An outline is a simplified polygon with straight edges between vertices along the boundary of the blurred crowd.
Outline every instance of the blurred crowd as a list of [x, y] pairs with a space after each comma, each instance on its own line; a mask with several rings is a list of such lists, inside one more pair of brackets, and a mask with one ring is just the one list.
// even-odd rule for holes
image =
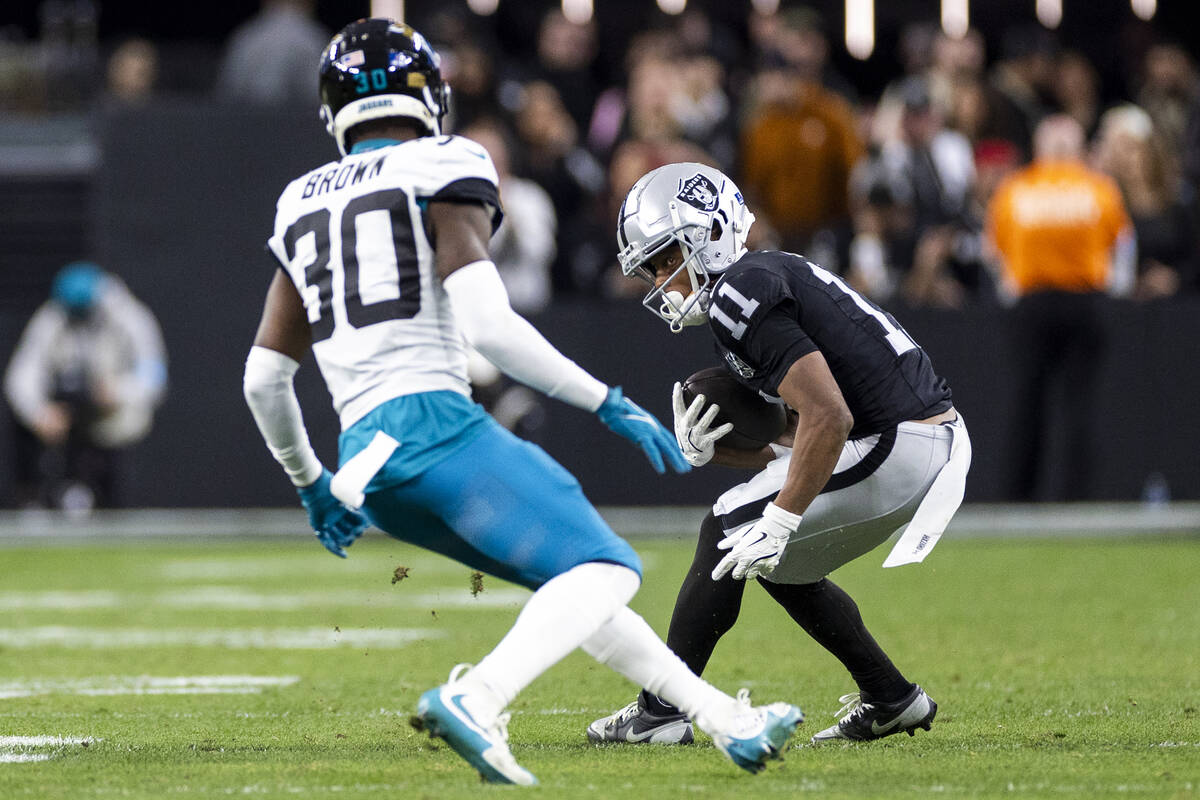
[[[506, 5], [520, 16], [528, 53], [516, 50], [494, 17], [472, 15], [462, 3], [427, 4], [411, 21], [439, 51], [454, 96], [447, 130], [476, 139], [492, 154], [507, 215], [493, 242], [493, 254], [517, 311], [536, 315], [556, 298], [619, 299], [644, 291], [616, 269], [614, 225], [620, 203], [637, 178], [655, 167], [680, 160], [707, 163], [734, 177], [757, 216], [748, 245], [803, 253], [882, 305], [949, 309], [1008, 308], [1015, 364], [1014, 476], [1008, 497], [1036, 499], [1043, 390], [1061, 377], [1069, 412], [1067, 453], [1077, 480], [1063, 491], [1071, 499], [1087, 497], [1096, 380], [1105, 349], [1105, 294], [1145, 301], [1200, 292], [1200, 76], [1193, 53], [1176, 40], [1142, 37], [1101, 65], [1033, 22], [951, 38], [933, 21], [910, 23], [899, 33], [896, 74], [865, 88], [837, 70], [837, 35], [814, 9], [794, 3], [738, 21], [691, 5], [682, 13], [650, 15], [655, 25], [627, 25], [627, 36], [567, 18], [555, 3]], [[100, 41], [97, 0], [41, 0], [36, 41], [0, 25], [0, 120], [129, 112], [164, 99], [316, 112], [316, 56], [332, 33], [318, 17], [316, 0], [267, 0], [221, 42], [203, 46], [136, 36]], [[53, 296], [34, 318], [6, 372], [6, 395], [15, 416], [23, 502], [66, 507], [72, 487], [88, 490], [79, 506], [111, 505], [115, 453], [129, 443], [97, 435], [97, 419], [116, 408], [111, 392], [68, 392], [81, 363], [108, 363], [91, 355], [71, 361], [52, 353], [83, 354], [102, 315], [74, 313]], [[471, 377], [482, 402], [508, 427], [525, 431], [540, 425], [539, 406], [528, 392], [476, 358]], [[164, 357], [158, 344], [146, 358], [121, 357], [155, 380], [133, 410], [147, 423], [161, 397]], [[121, 333], [112, 340], [159, 342], [160, 336]], [[113, 386], [116, 379], [88, 380], [78, 386]]]
[[[611, 227], [621, 200], [639, 175], [662, 164], [686, 159], [715, 165], [735, 177], [758, 217], [750, 245], [800, 251], [837, 273], [878, 302], [951, 308], [1005, 301], [1010, 293], [987, 229], [989, 203], [997, 186], [1032, 160], [1035, 130], [1046, 117], [1062, 113], [1076, 120], [1086, 133], [1086, 163], [1116, 182], [1136, 245], [1136, 276], [1121, 290], [1141, 300], [1200, 290], [1196, 191], [1200, 177], [1200, 81], [1193, 58], [1178, 44], [1157, 41], [1147, 49], [1131, 97], [1113, 97], [1102, 88], [1097, 70], [1082, 53], [1060, 48], [1051, 33], [1033, 24], [1006, 33], [998, 53], [989, 54], [977, 30], [953, 40], [933, 25], [911, 24], [902, 37], [904, 70], [875, 98], [863, 97], [831, 64], [829, 31], [815, 11], [802, 7], [751, 17], [748, 41], [740, 41], [696, 9], [633, 37], [623, 57], [624, 82], [612, 86], [596, 82], [596, 31], [551, 10], [540, 22], [536, 63], [510, 63], [459, 18], [445, 17], [428, 32], [441, 46], [456, 94], [454, 127], [469, 135], [483, 127], [502, 154], [504, 180], [543, 192], [550, 202], [537, 204], [541, 230], [555, 229], [554, 250], [539, 249], [553, 294], [615, 295], [639, 289], [614, 278]], [[512, 268], [533, 271], [538, 258], [514, 258]]]
[[[750, 244], [805, 253], [878, 302], [952, 308], [1005, 301], [1006, 288], [987, 229], [988, 207], [997, 185], [1032, 159], [1034, 133], [1041, 119], [1060, 112], [1077, 120], [1086, 134], [1087, 163], [1116, 182], [1136, 241], [1136, 274], [1126, 293], [1141, 300], [1200, 290], [1197, 188], [1200, 184], [1200, 75], [1189, 51], [1173, 41], [1149, 41], [1125, 87], [1103, 87], [1096, 65], [1035, 23], [1016, 25], [989, 46], [977, 30], [952, 39], [931, 22], [910, 23], [899, 38], [901, 70], [877, 96], [867, 96], [835, 69], [827, 23], [808, 6], [787, 6], [771, 14], [752, 13], [747, 27], [734, 31], [695, 7], [634, 34], [621, 54], [602, 50], [594, 22], [573, 22], [553, 8], [537, 21], [535, 58], [508, 56], [483, 17], [447, 9], [413, 21], [443, 54], [443, 71], [454, 89], [451, 128], [485, 143], [500, 168], [509, 221], [497, 241], [497, 257], [522, 312], [535, 313], [557, 295], [612, 297], [639, 290], [616, 274], [612, 228], [619, 202], [638, 176], [659, 165], [683, 159], [711, 164], [734, 176], [758, 216]], [[313, 107], [315, 77], [309, 57], [331, 33], [316, 20], [313, 0], [266, 0], [256, 15], [230, 34], [209, 91], [220, 100]], [[90, 100], [101, 107], [139, 105], [155, 95], [160, 54], [154, 42], [136, 37], [113, 44], [102, 60], [95, 38], [95, 5], [89, 0], [51, 0], [42, 4], [44, 31], [63, 57], [45, 59], [65, 73], [97, 75]], [[35, 88], [12, 75], [12, 48], [0, 49], [0, 99], [17, 106]], [[48, 107], [76, 102], [80, 84], [49, 71], [40, 77]]]

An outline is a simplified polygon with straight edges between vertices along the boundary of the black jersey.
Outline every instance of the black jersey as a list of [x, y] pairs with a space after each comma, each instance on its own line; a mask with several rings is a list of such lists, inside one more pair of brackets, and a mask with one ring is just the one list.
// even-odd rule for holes
[[828, 364], [855, 422], [849, 438], [858, 438], [883, 431], [903, 421], [930, 417], [951, 408], [951, 393], [945, 381], [934, 372], [929, 358], [892, 316], [858, 294], [834, 274], [798, 255], [773, 250], [748, 253], [728, 269], [713, 288], [708, 319], [727, 367], [746, 385], [764, 394], [776, 397], [779, 384], [796, 359], [819, 349]]

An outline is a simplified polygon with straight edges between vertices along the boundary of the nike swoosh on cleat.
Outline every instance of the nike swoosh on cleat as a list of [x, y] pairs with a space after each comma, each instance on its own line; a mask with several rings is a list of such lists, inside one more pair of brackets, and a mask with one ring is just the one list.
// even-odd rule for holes
[[[903, 712], [897, 715], [892, 721], [885, 725], [880, 725], [876, 722], [872, 720], [871, 727], [872, 733], [878, 736], [886, 733], [897, 727], [901, 722], [907, 713], [912, 710], [913, 706], [910, 706]], [[924, 713], [928, 713], [930, 708], [929, 703], [924, 703]]]
[[626, 732], [625, 739], [627, 742], [634, 743], [642, 742], [650, 739], [653, 735], [661, 730], [663, 726], [659, 726], [640, 733], [635, 733], [632, 727]]
[[880, 726], [877, 722], [872, 721], [871, 726], [872, 733], [876, 735], [882, 735], [897, 727], [901, 721], [901, 716], [899, 715], [888, 724]]
[[462, 698], [466, 697], [465, 693], [451, 696], [449, 701], [454, 704], [461, 713], [460, 719], [486, 739], [488, 734], [474, 721], [472, 716], [462, 703]]

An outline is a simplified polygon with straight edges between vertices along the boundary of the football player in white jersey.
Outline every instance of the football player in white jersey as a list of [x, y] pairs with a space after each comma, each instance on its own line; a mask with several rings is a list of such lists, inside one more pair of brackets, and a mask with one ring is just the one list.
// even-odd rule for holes
[[[918, 562], [931, 550], [962, 500], [972, 450], [965, 425], [952, 404], [950, 388], [935, 372], [927, 355], [892, 316], [861, 296], [839, 278], [800, 255], [776, 251], [748, 251], [745, 240], [753, 218], [735, 184], [721, 172], [701, 164], [679, 162], [655, 169], [635, 182], [619, 212], [617, 236], [622, 270], [651, 284], [643, 303], [677, 332], [690, 325], [708, 325], [729, 372], [742, 384], [791, 409], [792, 429], [758, 452], [720, 447], [720, 440], [734, 425], [713, 426], [715, 405], [704, 411], [702, 394], [686, 406], [678, 383], [674, 398], [676, 438], [692, 466], [713, 463], [760, 470], [754, 477], [722, 494], [702, 523], [694, 559], [678, 595], [666, 641], [695, 672], [702, 673], [720, 637], [736, 623], [745, 584], [755, 578], [812, 638], [842, 662], [860, 691], [843, 697], [837, 723], [814, 734], [812, 743], [871, 740], [930, 727], [938, 707], [921, 686], [907, 680], [870, 634], [853, 599], [827, 577], [828, 573], [875, 548], [900, 528], [905, 530], [883, 566]], [[631, 704], [590, 724], [586, 733], [593, 741], [629, 741], [633, 730], [644, 740], [685, 743], [693, 737], [686, 712], [645, 691]]]
[[[640, 584], [640, 559], [587, 502], [576, 480], [538, 447], [512, 436], [469, 399], [465, 347], [467, 342], [509, 375], [548, 395], [595, 413], [614, 432], [638, 443], [657, 471], [689, 469], [673, 436], [651, 415], [565, 358], [511, 308], [486, 244], [501, 216], [496, 173], [483, 147], [440, 131], [450, 94], [440, 75], [437, 56], [419, 33], [386, 19], [353, 22], [334, 37], [321, 57], [319, 79], [322, 116], [343, 157], [293, 180], [280, 196], [270, 248], [279, 261], [245, 371], [244, 394], [268, 446], [294, 483], [321, 544], [340, 557], [370, 522], [390, 535], [535, 590], [512, 628], [494, 649], [468, 671], [459, 664], [446, 683], [421, 695], [417, 714], [430, 734], [441, 737], [488, 781], [529, 785], [537, 781], [508, 751], [505, 707], [531, 681], [576, 647], [686, 711], [732, 761], [753, 773], [778, 754], [803, 715], [786, 702], [753, 707], [712, 687], [689, 670], [627, 605]], [[342, 427], [337, 475], [322, 467], [309, 442], [291, 380], [310, 348], [327, 384]]]

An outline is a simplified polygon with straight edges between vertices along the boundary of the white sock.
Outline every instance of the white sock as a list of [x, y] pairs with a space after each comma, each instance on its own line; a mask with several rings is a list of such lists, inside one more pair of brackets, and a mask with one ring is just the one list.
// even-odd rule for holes
[[473, 705], [489, 718], [479, 722], [488, 723], [529, 683], [583, 643], [632, 599], [641, 582], [637, 573], [625, 566], [603, 562], [589, 562], [577, 566], [548, 581], [530, 597], [513, 626], [496, 647], [462, 678], [465, 684], [478, 690], [478, 701]]
[[734, 718], [742, 708], [737, 701], [694, 674], [637, 613], [623, 607], [604, 625], [583, 643], [583, 649], [597, 660], [684, 711], [701, 729], [710, 734], [731, 729]]

